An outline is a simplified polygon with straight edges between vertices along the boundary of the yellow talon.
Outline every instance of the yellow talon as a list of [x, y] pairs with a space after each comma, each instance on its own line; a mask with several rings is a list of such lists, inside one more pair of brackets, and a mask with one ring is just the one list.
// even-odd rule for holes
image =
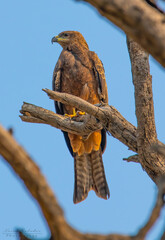
[[67, 116], [71, 118], [72, 118], [76, 116], [77, 116], [77, 114], [75, 108], [73, 108], [73, 114], [69, 115], [70, 114], [65, 114], [65, 116]]
[[73, 114], [66, 114], [64, 115], [71, 118], [76, 117], [80, 115], [84, 115], [87, 113], [79, 111], [76, 112], [75, 108], [73, 108]]
[[79, 111], [78, 112], [77, 111], [78, 115], [85, 115], [87, 113]]

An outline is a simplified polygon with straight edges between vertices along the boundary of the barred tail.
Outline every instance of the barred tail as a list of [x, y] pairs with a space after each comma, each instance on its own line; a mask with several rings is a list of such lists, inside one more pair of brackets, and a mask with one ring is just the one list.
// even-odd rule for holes
[[74, 203], [78, 203], [82, 201], [88, 196], [88, 192], [93, 189], [97, 195], [98, 196], [105, 199], [109, 198], [110, 195], [108, 186], [106, 180], [104, 170], [104, 166], [103, 166], [101, 149], [98, 151], [94, 151], [93, 150], [91, 154], [84, 154], [80, 156], [79, 157], [77, 153], [74, 159], [75, 177], [74, 194], [73, 199]]
[[105, 199], [108, 199], [110, 196], [110, 194], [108, 186], [105, 175], [103, 163], [102, 158], [102, 154], [101, 149], [98, 151], [92, 151], [91, 156], [92, 175], [93, 179], [93, 189], [98, 197]]
[[80, 156], [79, 157], [77, 153], [76, 156], [74, 158], [75, 179], [74, 190], [74, 194], [73, 199], [74, 203], [78, 203], [82, 201], [88, 196], [88, 192], [92, 189], [93, 182], [92, 177], [92, 173], [91, 164], [88, 160], [88, 154], [84, 154]]

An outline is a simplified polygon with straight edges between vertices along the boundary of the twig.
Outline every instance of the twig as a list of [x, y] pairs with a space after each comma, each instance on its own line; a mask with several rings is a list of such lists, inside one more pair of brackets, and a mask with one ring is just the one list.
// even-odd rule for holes
[[143, 228], [141, 229], [140, 230], [136, 236], [135, 239], [138, 239], [143, 240], [149, 231], [155, 223], [159, 217], [162, 208], [165, 203], [163, 200], [163, 196], [165, 195], [165, 176], [163, 176], [159, 178], [158, 183], [158, 195], [156, 203], [154, 208], [153, 209], [148, 221], [147, 222]]
[[102, 15], [119, 27], [130, 37], [138, 43], [149, 53], [161, 64], [165, 67], [165, 33], [164, 29], [165, 21], [165, 14], [161, 13], [157, 10], [144, 1], [138, 0], [113, 0], [109, 1], [105, 0], [82, 0], [89, 3], [95, 7], [100, 13]]
[[138, 154], [134, 155], [133, 155], [127, 158], [123, 158], [124, 161], [131, 162], [140, 163]]

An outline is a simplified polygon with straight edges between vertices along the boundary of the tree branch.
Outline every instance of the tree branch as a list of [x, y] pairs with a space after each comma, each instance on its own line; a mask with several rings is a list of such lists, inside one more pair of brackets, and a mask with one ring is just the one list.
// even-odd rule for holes
[[100, 13], [102, 15], [112, 22], [120, 28], [129, 36], [138, 43], [149, 53], [163, 66], [165, 67], [165, 30], [164, 32], [165, 24], [165, 14], [161, 13], [158, 9], [154, 8], [148, 4], [144, 1], [140, 0], [133, 0], [135, 1], [129, 0], [81, 0], [89, 3], [95, 7]]
[[72, 121], [69, 117], [60, 115], [53, 112], [37, 106], [28, 103], [24, 103], [20, 112], [24, 115], [19, 117], [26, 122], [48, 124], [59, 129], [75, 134], [80, 135], [87, 137], [91, 131], [94, 131], [102, 128], [102, 124], [97, 121], [93, 116], [93, 118], [88, 115], [84, 117], [84, 116], [75, 117]]
[[62, 224], [66, 225], [62, 210], [54, 196], [52, 191], [48, 185], [44, 177], [41, 173], [38, 167], [32, 160], [22, 147], [17, 143], [8, 131], [4, 130], [2, 126], [0, 126], [0, 153], [4, 158], [12, 167], [13, 169], [19, 176], [24, 182], [25, 185], [28, 189], [34, 198], [36, 199], [40, 206], [50, 228], [52, 235], [57, 236], [58, 232], [58, 227]]
[[163, 206], [164, 206], [165, 202], [163, 199], [163, 196], [165, 196], [165, 175], [161, 177], [160, 177], [158, 181], [158, 194], [156, 203], [154, 208], [153, 209], [148, 221], [147, 222], [143, 228], [139, 230], [139, 231], [135, 238], [135, 239], [139, 240], [137, 239], [143, 240], [149, 231], [153, 226], [159, 217]]
[[[56, 92], [49, 90], [44, 90], [53, 100], [57, 100], [63, 103], [66, 103], [90, 114], [90, 116], [86, 114], [80, 118], [78, 117], [71, 120], [65, 117], [44, 109], [31, 104], [24, 103], [21, 110], [22, 115], [21, 117], [22, 121], [31, 122], [34, 116], [35, 118], [33, 122], [39, 122], [40, 120], [45, 121], [43, 123], [59, 128], [65, 131], [71, 132], [76, 131], [74, 133], [79, 135], [86, 136], [97, 129], [103, 128], [104, 127], [110, 132], [112, 136], [118, 139], [127, 146], [133, 151], [137, 152], [136, 133], [136, 128], [130, 123], [113, 107], [108, 105], [100, 107], [95, 106], [75, 96], [69, 94]], [[56, 118], [59, 119], [57, 127]], [[43, 112], [46, 114], [43, 116]], [[77, 122], [80, 120], [82, 122]], [[48, 120], [51, 119], [51, 121]], [[100, 120], [100, 122], [97, 121]]]
[[[56, 199], [53, 193], [39, 169], [37, 165], [33, 161], [30, 157], [25, 151], [14, 139], [11, 134], [0, 126], [0, 153], [4, 158], [10, 165], [16, 173], [23, 181], [28, 190], [37, 201], [40, 206], [43, 213], [51, 231], [52, 236], [51, 239], [60, 240], [129, 240], [132, 238], [129, 236], [120, 235], [116, 234], [104, 235], [87, 234], [83, 234], [77, 231], [68, 225], [64, 217], [63, 212]], [[23, 239], [29, 239], [21, 233], [20, 237]]]
[[127, 158], [123, 158], [124, 161], [131, 162], [140, 163], [138, 154], [134, 155], [133, 155]]
[[[162, 177], [158, 183], [158, 187], [159, 191], [158, 195], [157, 202], [152, 212], [151, 216], [145, 226], [140, 230], [136, 236], [129, 236], [114, 234], [107, 235], [89, 234], [83, 234], [75, 230], [67, 224], [63, 214], [62, 210], [54, 196], [52, 191], [48, 185], [44, 177], [41, 173], [38, 167], [32, 160], [22, 147], [16, 142], [9, 132], [5, 130], [0, 126], [0, 153], [6, 160], [10, 164], [13, 169], [20, 177], [34, 198], [36, 199], [40, 206], [50, 228], [52, 235], [51, 239], [62, 240], [133, 240], [137, 239], [142, 240], [143, 238], [151, 228], [159, 216], [161, 209], [163, 205], [163, 197], [165, 194], [165, 177]], [[29, 239], [29, 237], [25, 237], [21, 232], [20, 235], [21, 239]]]
[[142, 166], [153, 180], [156, 181], [157, 178], [165, 173], [165, 159], [163, 158], [151, 149], [151, 145], [157, 142], [157, 137], [155, 125], [154, 112], [153, 100], [152, 89], [152, 78], [150, 74], [148, 55], [142, 49], [139, 45], [132, 40], [128, 38], [127, 43], [131, 61], [132, 69], [133, 82], [135, 89], [135, 97], [136, 113], [138, 125], [137, 130], [137, 142], [139, 158]]
[[[62, 102], [64, 104], [68, 104], [72, 106], [77, 108], [82, 111], [85, 111], [91, 115], [86, 114], [86, 115], [77, 117], [70, 119], [65, 116], [58, 115], [52, 112], [28, 103], [24, 103], [22, 107], [21, 113], [23, 113], [22, 120], [28, 122], [39, 122], [53, 126], [61, 129], [65, 131], [70, 132], [81, 135], [85, 138], [92, 132], [98, 129], [105, 128], [116, 138], [127, 146], [133, 151], [138, 152], [137, 148], [136, 129], [133, 125], [126, 120], [114, 107], [106, 105], [98, 107], [91, 104], [75, 96], [69, 94], [52, 91], [47, 89], [48, 90], [44, 90], [49, 96], [51, 99]], [[152, 144], [157, 142], [158, 139], [152, 138], [152, 130], [149, 126], [145, 124], [145, 131], [140, 130], [144, 135], [144, 142], [142, 142], [140, 134], [140, 138], [139, 148], [144, 149], [145, 154], [143, 154], [142, 150], [139, 150], [141, 155], [140, 160], [142, 166], [153, 180], [156, 182], [158, 176], [162, 176], [165, 172], [165, 159], [160, 156], [151, 149]]]

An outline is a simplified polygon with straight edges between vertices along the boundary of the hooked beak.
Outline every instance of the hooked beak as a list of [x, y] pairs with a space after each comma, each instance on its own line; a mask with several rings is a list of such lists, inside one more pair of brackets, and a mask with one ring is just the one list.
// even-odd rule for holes
[[51, 43], [53, 44], [53, 42], [58, 42], [59, 38], [58, 34], [57, 36], [56, 36], [51, 39]]

